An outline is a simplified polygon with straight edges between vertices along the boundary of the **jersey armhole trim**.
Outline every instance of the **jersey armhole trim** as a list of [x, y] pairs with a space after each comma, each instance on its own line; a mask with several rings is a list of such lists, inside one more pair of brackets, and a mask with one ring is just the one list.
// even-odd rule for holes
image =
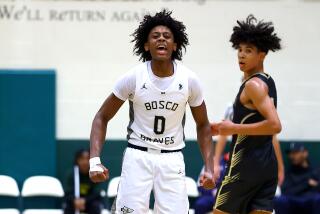
[[113, 90], [112, 93], [119, 99], [123, 101], [126, 101], [126, 98], [122, 97], [117, 91]]

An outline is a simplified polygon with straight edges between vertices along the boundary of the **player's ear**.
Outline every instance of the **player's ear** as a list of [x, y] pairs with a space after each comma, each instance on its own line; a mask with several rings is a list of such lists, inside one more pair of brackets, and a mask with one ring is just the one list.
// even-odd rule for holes
[[265, 58], [267, 54], [266, 52], [261, 51], [259, 52], [260, 58], [261, 59], [259, 60], [264, 61]]
[[149, 43], [147, 41], [144, 45], [144, 48], [147, 53], [149, 50]]
[[174, 43], [173, 46], [173, 51], [176, 51], [177, 49], [177, 43]]

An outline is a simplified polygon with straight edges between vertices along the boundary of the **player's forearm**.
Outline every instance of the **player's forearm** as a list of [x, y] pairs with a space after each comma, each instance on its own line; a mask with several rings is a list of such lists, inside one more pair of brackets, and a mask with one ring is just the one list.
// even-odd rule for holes
[[107, 125], [107, 121], [98, 113], [95, 117], [93, 121], [92, 126], [90, 138], [90, 158], [95, 157], [99, 157], [105, 141], [106, 131]]
[[276, 157], [278, 165], [278, 170], [284, 170], [284, 165], [282, 156], [281, 151], [280, 145], [278, 140], [276, 136], [273, 136], [273, 141], [272, 141]]
[[281, 132], [282, 126], [281, 128], [281, 123], [276, 121], [271, 121], [265, 120], [260, 122], [249, 124], [234, 124], [233, 130], [234, 134], [253, 135], [273, 135]]
[[215, 145], [214, 160], [216, 164], [219, 164], [220, 162], [221, 157], [224, 151], [227, 141], [227, 137], [225, 136], [220, 135], [219, 137], [218, 135], [217, 143]]
[[200, 126], [197, 127], [197, 138], [201, 153], [204, 161], [206, 171], [207, 170], [209, 170], [213, 172], [213, 163], [214, 153], [214, 149], [211, 136], [211, 130], [209, 122], [208, 124], [207, 124]]

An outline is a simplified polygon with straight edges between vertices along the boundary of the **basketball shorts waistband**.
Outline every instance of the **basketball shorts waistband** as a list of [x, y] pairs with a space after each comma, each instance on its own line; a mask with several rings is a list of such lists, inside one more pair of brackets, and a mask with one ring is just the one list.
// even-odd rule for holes
[[146, 147], [134, 145], [135, 144], [128, 143], [128, 146], [126, 147], [131, 148], [147, 152], [156, 153], [168, 153], [181, 152], [182, 150], [183, 149], [171, 150], [160, 150]]

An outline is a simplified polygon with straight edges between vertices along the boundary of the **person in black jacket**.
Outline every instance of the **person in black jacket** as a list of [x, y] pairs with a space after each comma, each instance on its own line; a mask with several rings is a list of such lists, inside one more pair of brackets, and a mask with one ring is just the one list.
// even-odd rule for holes
[[308, 159], [308, 151], [302, 143], [291, 143], [288, 151], [288, 156], [290, 161], [290, 165], [286, 173], [284, 182], [282, 188], [282, 195], [275, 199], [275, 209], [277, 214], [297, 214], [295, 213], [313, 214], [320, 213], [320, 181], [319, 170], [312, 167]]
[[74, 184], [74, 171], [68, 176], [65, 191], [66, 193], [64, 214], [74, 214], [76, 209], [81, 212], [85, 212], [89, 214], [100, 214], [103, 206], [103, 199], [100, 195], [100, 190], [99, 185], [92, 182], [89, 177], [89, 151], [84, 149], [80, 149], [82, 150], [77, 151], [75, 157], [75, 165], [78, 165], [79, 169], [80, 189], [80, 197], [78, 198], [75, 197]]

